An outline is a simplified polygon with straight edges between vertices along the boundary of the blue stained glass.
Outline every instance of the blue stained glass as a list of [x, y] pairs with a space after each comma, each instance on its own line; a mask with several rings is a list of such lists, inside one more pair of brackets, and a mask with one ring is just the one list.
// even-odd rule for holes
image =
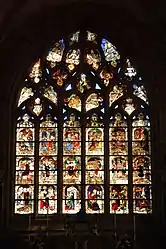
[[95, 89], [101, 90], [101, 86], [100, 88], [99, 84], [96, 84]]
[[60, 45], [63, 50], [65, 49], [65, 46], [63, 38], [62, 40], [59, 40]]

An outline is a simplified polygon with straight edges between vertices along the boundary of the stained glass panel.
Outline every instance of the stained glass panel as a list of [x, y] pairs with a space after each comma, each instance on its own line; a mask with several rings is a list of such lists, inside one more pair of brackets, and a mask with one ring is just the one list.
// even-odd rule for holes
[[86, 74], [82, 73], [80, 75], [80, 79], [78, 81], [77, 86], [76, 84], [78, 91], [80, 91], [82, 94], [85, 90], [89, 90], [91, 87], [88, 80], [87, 81], [87, 77]]
[[34, 94], [32, 90], [32, 88], [23, 87], [23, 89], [21, 91], [18, 103], [18, 107], [26, 100], [33, 96]]
[[29, 75], [29, 76], [34, 82], [35, 83], [39, 83], [42, 76], [41, 64], [41, 60], [39, 59], [33, 66]]
[[[34, 184], [34, 122], [33, 124], [32, 119], [28, 114], [24, 114], [23, 117], [18, 118], [16, 133], [16, 161], [15, 184], [15, 213], [22, 214], [28, 214], [34, 212], [34, 186], [31, 184]], [[28, 156], [31, 155], [33, 156]]]
[[70, 213], [70, 214], [79, 212], [79, 211], [81, 207], [81, 187], [78, 185], [67, 185], [63, 186], [63, 213]]
[[29, 214], [34, 212], [34, 187], [30, 185], [25, 185], [26, 184], [22, 185], [17, 185], [15, 188], [15, 213], [22, 214]]
[[37, 115], [38, 117], [42, 111], [43, 107], [42, 109], [42, 106], [40, 98], [36, 98], [34, 101], [33, 106], [32, 104], [32, 109], [33, 113]]
[[104, 128], [100, 128], [103, 126], [103, 123], [101, 122], [96, 114], [93, 114], [90, 120], [87, 124], [90, 128], [86, 128], [86, 155], [104, 155]]
[[121, 214], [128, 213], [128, 192], [127, 194], [128, 189], [127, 186], [123, 185], [112, 185], [114, 186], [110, 186], [110, 200], [111, 198], [110, 205], [110, 212], [113, 213]]
[[87, 40], [91, 42], [96, 42], [97, 34], [93, 33], [89, 31], [87, 31]]
[[128, 59], [127, 58], [126, 63], [125, 75], [128, 76], [129, 80], [131, 80], [135, 77], [137, 73], [135, 69], [132, 65], [131, 61]]
[[149, 104], [148, 101], [147, 95], [144, 85], [141, 85], [139, 86], [135, 84], [133, 84], [133, 90], [134, 88], [133, 94], [135, 95], [144, 101], [148, 104]]
[[57, 158], [55, 157], [48, 156], [44, 156], [40, 158], [39, 163], [39, 180], [40, 184], [57, 184]]
[[70, 44], [71, 46], [74, 42], [78, 42], [79, 40], [80, 31], [78, 31], [76, 32], [71, 35], [70, 36]]
[[63, 158], [63, 171], [64, 169], [63, 176], [63, 183], [66, 184], [81, 184], [81, 157], [75, 156], [68, 156]]
[[110, 80], [114, 78], [114, 75], [110, 68], [109, 66], [109, 68], [104, 66], [101, 71], [100, 73], [100, 77], [103, 81], [105, 86], [108, 86], [110, 82]]
[[133, 192], [134, 206], [133, 206], [135, 214], [136, 213], [151, 213], [152, 211], [152, 195], [151, 186], [149, 185], [137, 185], [133, 187]]
[[86, 184], [104, 184], [104, 157], [100, 156], [87, 156], [86, 159]]
[[129, 115], [136, 109], [135, 104], [132, 98], [127, 98], [124, 102], [123, 107], [124, 109], [128, 114]]
[[104, 39], [102, 39], [101, 46], [101, 47], [103, 51], [105, 56], [105, 60], [112, 63], [110, 64], [115, 67], [117, 66], [117, 62], [119, 61], [120, 57], [120, 56], [115, 46], [111, 44], [108, 40]]
[[127, 155], [128, 153], [128, 144], [127, 140], [128, 140], [127, 124], [124, 118], [119, 112], [118, 114], [116, 114], [110, 122], [109, 137], [110, 156], [111, 155]]
[[75, 109], [79, 111], [81, 111], [81, 100], [78, 95], [74, 94], [71, 94], [68, 98], [64, 99], [64, 102], [67, 103], [69, 108], [71, 108]]
[[56, 187], [57, 181], [57, 156], [56, 158], [57, 153], [58, 143], [57, 144], [58, 137], [57, 124], [53, 119], [50, 114], [47, 114], [45, 118], [42, 117], [41, 120], [39, 134], [39, 156], [41, 156], [39, 162], [39, 184], [40, 182], [39, 189], [39, 193], [38, 210], [39, 214], [49, 214], [56, 213], [57, 211], [57, 185]]
[[26, 157], [17, 157], [16, 160], [16, 172], [15, 183], [18, 184], [34, 184], [34, 157], [28, 157], [24, 156]]
[[118, 85], [114, 85], [112, 90], [111, 91], [109, 95], [109, 106], [110, 106], [118, 99], [122, 96], [123, 96], [123, 91], [124, 91], [122, 86]]
[[69, 120], [64, 123], [63, 140], [64, 140], [63, 147], [64, 155], [80, 155], [81, 153], [81, 130], [79, 121], [77, 121], [75, 115], [73, 114], [71, 114], [69, 118]]
[[103, 102], [103, 98], [99, 95], [101, 94], [95, 93], [93, 93], [89, 95], [86, 101], [86, 111], [88, 111], [95, 108], [99, 107]]
[[128, 184], [128, 157], [122, 156], [110, 156], [110, 184]]
[[86, 212], [89, 213], [103, 213], [104, 211], [104, 190], [102, 185], [101, 185], [93, 184], [95, 185], [90, 185], [86, 186]]
[[98, 128], [95, 127], [91, 128], [87, 128], [86, 131], [86, 154], [89, 155], [104, 155], [104, 141], [103, 143], [104, 137], [104, 132], [103, 128]]
[[90, 65], [91, 65], [94, 70], [97, 70], [99, 66], [101, 61], [101, 57], [99, 51], [95, 49], [96, 50], [92, 49], [88, 51], [87, 50], [86, 57], [86, 62]]
[[62, 86], [65, 80], [65, 78], [66, 80], [68, 75], [65, 69], [57, 69], [59, 70], [55, 70], [52, 75], [52, 77], [55, 81], [56, 80], [58, 86]]
[[43, 95], [55, 104], [57, 104], [57, 93], [55, 92], [53, 87], [51, 86], [47, 86], [49, 87], [45, 88], [44, 93]]
[[68, 64], [68, 68], [71, 72], [75, 67], [75, 65], [79, 65], [80, 61], [80, 50], [78, 49], [73, 49], [69, 50], [69, 51], [66, 56], [66, 63]]
[[151, 184], [151, 161], [149, 156], [134, 156], [133, 159], [133, 184]]
[[57, 186], [53, 185], [39, 185], [39, 194], [38, 199], [39, 197], [38, 206], [38, 213], [41, 214], [52, 214], [57, 212]]
[[47, 61], [50, 62], [50, 66], [53, 67], [56, 65], [56, 62], [60, 62], [62, 60], [63, 52], [65, 48], [65, 45], [63, 40], [58, 41], [60, 42], [55, 43], [54, 47], [50, 50], [46, 58]]
[[152, 213], [152, 201], [150, 200], [134, 200], [133, 203], [134, 201], [133, 211], [134, 213], [143, 214]]
[[139, 113], [138, 115], [133, 117], [132, 130], [133, 149], [132, 153], [136, 156], [133, 156], [133, 211], [136, 213], [151, 213], [152, 211], [152, 201], [151, 178], [151, 161], [150, 156], [151, 152], [150, 135], [150, 124], [148, 115], [144, 115], [143, 113]]

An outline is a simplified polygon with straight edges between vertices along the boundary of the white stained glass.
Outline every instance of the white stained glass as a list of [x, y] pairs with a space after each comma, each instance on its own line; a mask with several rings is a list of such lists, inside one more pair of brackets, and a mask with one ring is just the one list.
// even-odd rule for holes
[[42, 105], [40, 101], [40, 98], [36, 98], [35, 101], [33, 109], [33, 112], [38, 116], [39, 116], [42, 110]]
[[52, 86], [48, 86], [44, 91], [44, 96], [54, 103], [57, 104], [57, 93], [55, 92], [53, 87]]
[[21, 91], [18, 103], [18, 107], [26, 100], [35, 94], [33, 92], [32, 89], [33, 88], [30, 88], [24, 87]]
[[30, 71], [29, 77], [33, 79], [35, 83], [39, 83], [40, 79], [42, 75], [41, 66], [41, 60], [39, 59], [34, 65], [32, 68], [31, 73]]

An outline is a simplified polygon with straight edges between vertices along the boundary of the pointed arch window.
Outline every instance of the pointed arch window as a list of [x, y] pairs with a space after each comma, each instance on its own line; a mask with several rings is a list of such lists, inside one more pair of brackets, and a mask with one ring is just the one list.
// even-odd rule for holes
[[79, 31], [66, 38], [54, 43], [46, 55], [36, 60], [25, 77], [24, 85], [20, 92], [17, 104], [16, 129], [16, 136], [15, 197], [14, 214], [56, 214], [67, 213], [72, 214], [77, 213], [82, 207], [88, 214], [99, 213], [108, 213], [127, 214], [131, 212], [143, 214], [152, 212], [151, 163], [151, 148], [149, 104], [143, 79], [139, 76], [130, 59], [120, 55], [116, 47], [109, 41], [89, 31]]

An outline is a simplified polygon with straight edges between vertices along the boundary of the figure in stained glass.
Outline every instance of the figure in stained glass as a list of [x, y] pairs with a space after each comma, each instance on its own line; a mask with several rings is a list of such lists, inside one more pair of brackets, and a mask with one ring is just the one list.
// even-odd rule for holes
[[39, 59], [33, 66], [29, 75], [30, 78], [34, 80], [33, 81], [36, 83], [40, 83], [39, 82], [42, 76], [41, 64], [41, 60]]
[[149, 104], [148, 101], [147, 95], [144, 85], [138, 86], [135, 84], [133, 84], [133, 88], [134, 88], [133, 94], [141, 99], [147, 103], [145, 104]]
[[127, 124], [126, 122], [120, 113], [117, 113], [115, 116], [115, 118], [111, 119], [109, 132], [110, 150], [110, 155], [127, 155], [128, 151], [128, 144], [127, 140], [128, 138], [127, 127], [126, 129]]
[[44, 94], [43, 95], [55, 104], [57, 104], [57, 93], [55, 92], [53, 87], [52, 86], [48, 86], [48, 87], [44, 89]]
[[111, 122], [110, 120], [110, 127], [117, 127], [115, 126], [120, 127], [127, 127], [127, 124], [125, 120], [125, 117], [122, 117], [121, 113], [117, 113], [115, 116], [115, 118], [113, 117], [110, 118]]
[[81, 158], [76, 156], [67, 156], [69, 157], [64, 157], [63, 168], [64, 171], [63, 176], [63, 183], [66, 184], [80, 184], [81, 182]]
[[100, 185], [90, 185], [86, 187], [86, 194], [87, 202], [86, 200], [87, 205], [86, 209], [87, 213], [93, 213], [97, 212], [99, 213], [103, 213], [104, 209], [104, 200], [103, 202], [104, 195], [104, 191], [102, 186]]
[[16, 213], [25, 214], [32, 213], [33, 211], [33, 187], [29, 185], [19, 185], [15, 187], [15, 211]]
[[76, 85], [78, 90], [82, 93], [86, 90], [89, 90], [91, 88], [89, 84], [87, 79], [86, 74], [81, 73], [80, 78], [80, 79], [77, 84], [78, 85]]
[[151, 168], [150, 157], [146, 156], [136, 156], [134, 157], [133, 158], [133, 184], [151, 184]]
[[103, 135], [103, 128], [97, 128], [93, 127], [95, 128], [90, 128], [86, 129], [86, 138], [88, 142], [87, 141], [86, 149], [87, 155], [102, 155], [104, 152]]
[[115, 186], [110, 186], [110, 197], [111, 201], [110, 205], [111, 213], [128, 213], [128, 208], [127, 195], [128, 197], [127, 190], [127, 186], [123, 185], [113, 185]]
[[56, 65], [56, 62], [60, 62], [62, 60], [63, 52], [65, 48], [65, 45], [63, 40], [58, 41], [60, 42], [55, 43], [55, 45], [49, 52], [46, 58], [47, 61], [50, 62], [50, 66], [53, 67]]
[[68, 103], [68, 107], [71, 108], [75, 109], [79, 111], [81, 111], [81, 100], [78, 95], [74, 94], [71, 94], [68, 98], [64, 99], [65, 100], [63, 101]]
[[66, 69], [60, 69], [56, 70], [54, 73], [53, 71], [52, 78], [55, 79], [57, 81], [57, 85], [60, 86], [62, 86], [64, 82], [65, 78], [66, 80], [68, 75], [67, 72], [64, 70]]
[[39, 139], [40, 137], [39, 154], [42, 155], [56, 155], [57, 151], [57, 127], [56, 129], [57, 124], [53, 121], [50, 115], [47, 115], [46, 118], [46, 120], [41, 123], [40, 126], [41, 127], [40, 130]]
[[110, 128], [110, 140], [120, 140], [124, 141], [127, 140], [127, 128], [121, 127], [117, 127], [119, 126]]
[[33, 96], [34, 94], [32, 90], [32, 88], [23, 87], [21, 91], [18, 103], [18, 107], [26, 100]]
[[68, 65], [69, 70], [72, 71], [75, 67], [75, 65], [79, 65], [80, 61], [80, 50], [78, 49], [72, 49], [74, 50], [69, 50], [69, 51], [66, 56], [66, 62]]
[[34, 158], [26, 157], [17, 157], [16, 160], [16, 176], [15, 180], [16, 184], [33, 184], [34, 182]]
[[39, 208], [38, 212], [42, 214], [53, 213], [57, 212], [56, 211], [57, 195], [57, 187], [54, 185], [42, 185], [40, 186], [39, 187]]
[[56, 157], [52, 157], [44, 156], [46, 157], [41, 157], [39, 163], [39, 180], [40, 184], [56, 184], [57, 182], [57, 159]]
[[88, 51], [87, 50], [86, 57], [86, 62], [90, 65], [91, 65], [94, 70], [97, 70], [99, 66], [101, 61], [101, 57], [99, 51], [97, 50], [90, 49], [92, 50]]
[[86, 111], [88, 111], [94, 108], [96, 108], [103, 103], [103, 98], [99, 95], [101, 94], [95, 93], [93, 93], [89, 95], [86, 101]]
[[79, 121], [77, 121], [74, 114], [71, 114], [68, 121], [64, 123], [64, 134], [63, 132], [64, 146], [63, 144], [64, 154], [67, 155], [73, 155], [71, 154], [79, 155], [81, 152], [81, 132], [80, 125]]
[[124, 93], [123, 87], [119, 85], [114, 85], [112, 90], [111, 91], [109, 95], [109, 104], [110, 106], [118, 99], [122, 96], [123, 96], [123, 91]]
[[70, 36], [70, 44], [71, 46], [74, 42], [78, 42], [79, 40], [80, 31], [78, 31], [76, 32], [71, 35]]
[[133, 209], [134, 213], [144, 214], [151, 213], [152, 213], [152, 202], [151, 200], [143, 199], [136, 199], [135, 201], [134, 199]]
[[65, 200], [63, 201], [64, 205], [64, 210], [62, 210], [66, 213], [76, 213], [80, 210], [81, 206], [81, 203], [80, 196], [81, 198], [80, 194], [81, 196], [80, 187], [77, 185], [73, 185], [75, 186], [64, 186], [63, 189], [64, 192], [63, 193]]
[[123, 156], [110, 156], [110, 184], [127, 184], [128, 182], [128, 158]]
[[105, 60], [112, 63], [110, 64], [114, 67], [118, 66], [117, 65], [118, 60], [119, 62], [120, 56], [115, 46], [113, 46], [110, 42], [105, 39], [102, 39], [101, 46], [101, 47], [103, 51], [105, 56]]
[[86, 184], [103, 184], [104, 182], [104, 158], [99, 156], [87, 156], [86, 159]]
[[97, 34], [96, 36], [96, 34], [89, 31], [87, 31], [87, 40], [91, 42], [95, 42], [96, 43]]
[[104, 85], [107, 86], [108, 86], [111, 78], [112, 80], [114, 76], [109, 67], [109, 70], [107, 67], [103, 67], [103, 68], [100, 73], [101, 80], [102, 79], [104, 79]]
[[34, 125], [29, 119], [31, 118], [26, 114], [25, 114], [22, 119], [23, 119], [22, 121], [18, 122], [17, 127], [17, 133], [16, 137], [17, 137], [16, 151], [17, 155], [32, 155], [34, 152], [34, 127], [33, 129]]
[[133, 124], [132, 125], [133, 127], [138, 126], [142, 127], [142, 126], [146, 127], [144, 126], [150, 127], [149, 117], [147, 116], [145, 117], [143, 113], [139, 113], [138, 115], [133, 117]]
[[151, 193], [151, 186], [147, 185], [136, 185], [135, 187], [134, 185], [133, 192], [133, 199], [145, 199], [150, 200], [152, 198]]

